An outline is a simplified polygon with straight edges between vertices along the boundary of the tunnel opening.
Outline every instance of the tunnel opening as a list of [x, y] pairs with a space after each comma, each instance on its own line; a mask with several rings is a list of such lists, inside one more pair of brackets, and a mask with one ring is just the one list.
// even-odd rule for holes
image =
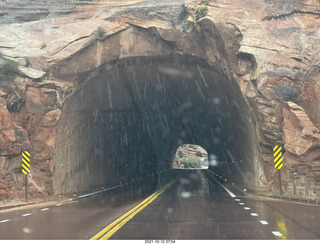
[[[172, 160], [178, 147], [186, 143], [201, 145], [215, 160], [228, 162], [229, 167], [214, 166], [221, 174], [231, 175], [241, 183], [254, 185], [254, 175], [255, 171], [253, 146], [254, 140], [254, 125], [250, 122], [252, 117], [236, 82], [228, 78], [219, 66], [212, 67], [205, 60], [189, 55], [166, 55], [168, 56], [132, 57], [105, 63], [97, 69], [84, 74], [77, 90], [68, 98], [63, 106], [56, 139], [56, 164], [54, 179], [55, 193], [85, 192], [89, 190], [119, 185], [140, 179], [147, 179], [150, 189], [155, 186], [158, 174], [165, 172], [171, 168]], [[240, 161], [247, 163], [240, 165]]]
[[172, 162], [172, 168], [177, 169], [208, 169], [209, 164], [208, 155], [205, 149], [199, 145], [189, 144], [184, 144], [179, 147], [176, 152], [174, 158]]

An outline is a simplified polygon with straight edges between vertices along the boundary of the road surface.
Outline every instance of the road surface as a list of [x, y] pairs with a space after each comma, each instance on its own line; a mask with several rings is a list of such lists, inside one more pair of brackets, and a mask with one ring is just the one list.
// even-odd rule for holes
[[[310, 205], [267, 199], [244, 195], [237, 190], [237, 186], [227, 184], [223, 187], [218, 181], [219, 177], [206, 170], [183, 170], [175, 169], [160, 175], [155, 193], [141, 194], [134, 200], [124, 200], [123, 190], [118, 190], [112, 193], [100, 193], [84, 198], [71, 200], [53, 204], [20, 208], [11, 210], [0, 211], [0, 239], [90, 239], [95, 236], [99, 239], [107, 235], [108, 231], [114, 231], [108, 237], [109, 239], [150, 240], [175, 240], [244, 239], [320, 239], [320, 211], [320, 207]], [[107, 226], [115, 222], [113, 227], [106, 232]], [[137, 187], [131, 191], [137, 191]]]

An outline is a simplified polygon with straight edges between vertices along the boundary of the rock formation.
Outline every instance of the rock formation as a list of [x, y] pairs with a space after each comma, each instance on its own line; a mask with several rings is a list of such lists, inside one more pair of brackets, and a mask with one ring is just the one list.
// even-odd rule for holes
[[288, 171], [287, 179], [288, 185], [288, 191], [292, 192], [293, 195], [306, 196], [315, 199], [319, 193], [319, 176], [320, 156], [319, 152], [320, 148], [320, 131], [314, 125], [301, 107], [291, 102], [286, 102], [283, 108], [283, 136], [284, 146], [286, 151], [285, 164]]

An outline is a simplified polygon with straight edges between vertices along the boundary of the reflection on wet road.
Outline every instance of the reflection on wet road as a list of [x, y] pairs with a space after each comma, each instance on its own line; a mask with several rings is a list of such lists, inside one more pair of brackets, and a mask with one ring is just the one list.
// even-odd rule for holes
[[[233, 184], [224, 185], [230, 192], [226, 191], [218, 182], [209, 170], [171, 170], [159, 176], [156, 192], [168, 183], [175, 179], [177, 180], [155, 197], [129, 220], [107, 238], [112, 239], [239, 239], [320, 239], [319, 228], [320, 230], [320, 214], [319, 207], [315, 206], [259, 198], [241, 194]], [[120, 189], [112, 194], [101, 193], [84, 198], [44, 207], [32, 207], [0, 212], [0, 239], [90, 239], [113, 222], [127, 213], [152, 194], [148, 193], [141, 194], [134, 199], [124, 200], [129, 195]], [[133, 187], [132, 192], [137, 188]]]

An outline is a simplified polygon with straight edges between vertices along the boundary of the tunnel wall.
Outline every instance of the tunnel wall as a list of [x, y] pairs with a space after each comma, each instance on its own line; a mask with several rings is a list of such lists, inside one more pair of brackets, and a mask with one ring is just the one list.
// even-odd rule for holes
[[[133, 105], [129, 94], [122, 85], [120, 80], [115, 77], [116, 72], [106, 72], [107, 79], [97, 79], [85, 85], [82, 89], [77, 91], [66, 103], [59, 124], [59, 128], [57, 136], [57, 162], [55, 184], [57, 191], [64, 193], [84, 191], [91, 189], [95, 189], [105, 186], [113, 186], [129, 182], [133, 179], [139, 179], [141, 175], [145, 176], [151, 172], [155, 172], [152, 146], [141, 127], [142, 122], [141, 118]], [[139, 134], [134, 132], [139, 131]]]

